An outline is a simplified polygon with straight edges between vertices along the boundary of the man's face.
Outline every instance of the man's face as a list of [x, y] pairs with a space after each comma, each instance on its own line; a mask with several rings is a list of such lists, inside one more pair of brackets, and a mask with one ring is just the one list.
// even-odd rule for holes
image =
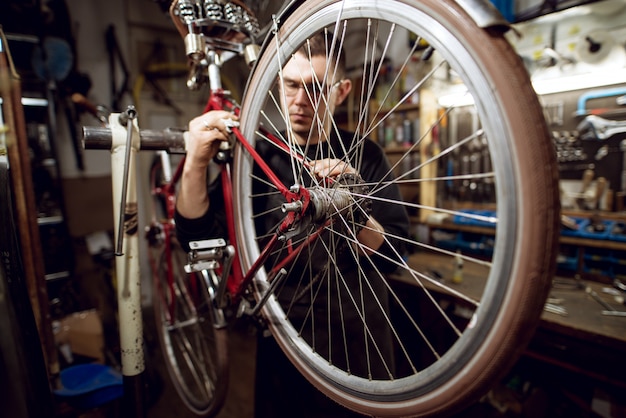
[[[327, 60], [323, 55], [310, 58], [298, 52], [283, 68], [283, 89], [280, 94], [283, 107], [288, 115], [292, 131], [298, 141], [302, 144], [308, 140], [314, 143], [326, 139], [324, 135], [320, 135], [321, 130], [329, 134], [331, 118], [336, 106], [342, 102], [349, 93], [351, 85], [349, 80], [336, 80], [324, 89], [324, 97], [320, 99], [320, 85], [326, 71]], [[334, 70], [331, 64], [330, 72]], [[317, 112], [314, 110], [317, 104]]]

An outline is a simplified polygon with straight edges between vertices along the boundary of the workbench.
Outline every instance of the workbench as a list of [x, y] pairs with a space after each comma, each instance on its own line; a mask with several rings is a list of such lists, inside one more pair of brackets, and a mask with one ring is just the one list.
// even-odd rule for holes
[[[544, 312], [539, 326], [527, 351], [527, 355], [556, 365], [597, 380], [626, 389], [626, 317], [602, 315], [604, 307], [582, 288], [573, 286], [557, 286], [561, 278], [556, 277], [549, 297], [561, 300], [561, 305], [567, 312], [567, 316]], [[613, 297], [603, 293], [602, 289], [610, 286], [594, 281], [582, 281], [583, 287], [588, 287], [610, 306], [619, 311], [626, 311], [626, 306], [617, 304]]]
[[[565, 315], [544, 311], [539, 325], [524, 355], [539, 361], [568, 370], [579, 375], [626, 391], [626, 317], [602, 315], [602, 311], [607, 309], [586, 291], [587, 287], [612, 308], [619, 311], [626, 311], [626, 307], [615, 302], [614, 297], [603, 292], [603, 288], [610, 286], [594, 281], [555, 277], [548, 299], [566, 311]], [[463, 281], [459, 284], [452, 283], [453, 266], [449, 263], [451, 259], [427, 252], [418, 252], [409, 257], [409, 264], [420, 271], [435, 272], [445, 284], [465, 294], [478, 298], [482, 292], [484, 276], [479, 269], [465, 262], [463, 273]], [[437, 286], [430, 287], [439, 297], [454, 299], [454, 295], [448, 294]]]

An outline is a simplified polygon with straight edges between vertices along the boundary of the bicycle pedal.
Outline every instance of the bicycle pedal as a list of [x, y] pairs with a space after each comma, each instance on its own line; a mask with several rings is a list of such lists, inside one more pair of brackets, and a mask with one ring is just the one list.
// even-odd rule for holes
[[221, 238], [218, 239], [214, 239], [195, 241], [191, 241], [189, 244], [190, 249], [193, 250], [199, 251], [212, 249], [226, 247], [226, 241]]
[[188, 274], [195, 272], [199, 272], [205, 270], [214, 270], [219, 267], [219, 263], [215, 261], [205, 261], [203, 262], [198, 262], [186, 264], [184, 267], [184, 271]]

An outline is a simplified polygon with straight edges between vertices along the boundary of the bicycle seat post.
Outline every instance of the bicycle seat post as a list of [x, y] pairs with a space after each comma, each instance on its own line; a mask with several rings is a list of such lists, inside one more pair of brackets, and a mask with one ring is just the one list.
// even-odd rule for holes
[[208, 71], [209, 83], [211, 91], [217, 91], [222, 90], [221, 73], [221, 59], [219, 55], [214, 50], [210, 50], [207, 55], [206, 59], [208, 63]]

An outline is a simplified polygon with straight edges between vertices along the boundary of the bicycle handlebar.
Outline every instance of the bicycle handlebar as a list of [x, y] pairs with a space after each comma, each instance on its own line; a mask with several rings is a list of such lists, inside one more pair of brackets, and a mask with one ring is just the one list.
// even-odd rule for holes
[[[164, 150], [170, 153], [185, 153], [184, 131], [168, 128], [161, 130], [153, 130], [139, 129], [140, 141], [140, 150]], [[91, 149], [110, 150], [112, 146], [112, 133], [110, 128], [106, 127], [83, 126], [83, 145], [84, 149]]]

